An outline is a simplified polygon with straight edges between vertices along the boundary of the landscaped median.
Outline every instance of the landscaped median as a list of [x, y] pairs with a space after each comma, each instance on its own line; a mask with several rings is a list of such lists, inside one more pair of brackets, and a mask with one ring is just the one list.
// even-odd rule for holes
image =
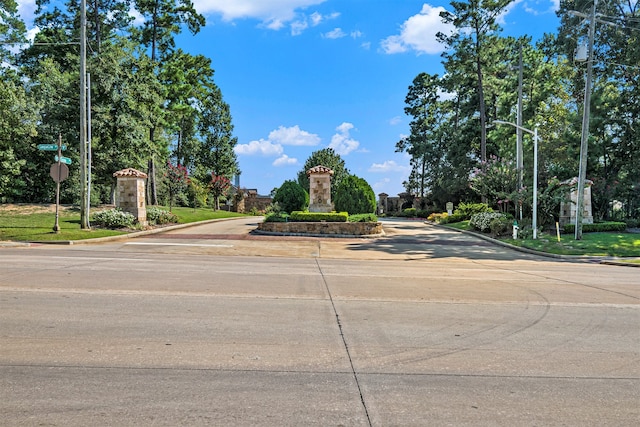
[[350, 216], [345, 212], [318, 213], [310, 212], [295, 211], [288, 215], [272, 215], [267, 217], [264, 222], [258, 225], [257, 232], [268, 234], [337, 237], [375, 237], [383, 234], [382, 226], [374, 215], [354, 215]]

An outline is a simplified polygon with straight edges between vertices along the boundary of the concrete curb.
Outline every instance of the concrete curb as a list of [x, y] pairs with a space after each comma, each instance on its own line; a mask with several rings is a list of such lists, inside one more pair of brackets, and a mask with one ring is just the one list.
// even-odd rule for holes
[[[178, 224], [170, 226], [162, 227], [119, 235], [96, 238], [77, 240], [44, 241], [18, 242], [4, 242], [17, 246], [28, 246], [33, 244], [52, 245], [77, 245], [110, 242], [129, 239], [174, 230], [215, 222], [219, 222], [232, 220], [243, 217], [232, 217], [230, 218], [222, 218], [182, 224]], [[0, 241], [0, 247], [5, 245]]]
[[[640, 267], [640, 264], [636, 264], [620, 261], [619, 258], [610, 258], [593, 256], [571, 255], [565, 255], [553, 254], [513, 245], [485, 235], [471, 231], [458, 229], [441, 225], [425, 222], [426, 225], [444, 228], [473, 236], [492, 243], [496, 245], [509, 248], [519, 252], [550, 258], [580, 262], [597, 262], [601, 264], [630, 267]], [[631, 259], [636, 259], [635, 257], [631, 257]]]

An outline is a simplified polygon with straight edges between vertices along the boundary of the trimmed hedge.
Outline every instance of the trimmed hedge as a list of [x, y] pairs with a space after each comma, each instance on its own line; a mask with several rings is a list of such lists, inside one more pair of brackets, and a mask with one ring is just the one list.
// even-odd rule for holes
[[[583, 232], [624, 232], [627, 228], [627, 224], [624, 222], [603, 222], [601, 223], [587, 224], [583, 224], [582, 229]], [[563, 229], [564, 233], [570, 234], [575, 232], [575, 224], [566, 224]]]
[[353, 215], [348, 216], [348, 222], [377, 222], [378, 220], [377, 216], [374, 214], [357, 214]]
[[349, 217], [348, 212], [334, 212], [328, 213], [295, 211], [290, 213], [289, 221], [300, 222], [347, 222]]

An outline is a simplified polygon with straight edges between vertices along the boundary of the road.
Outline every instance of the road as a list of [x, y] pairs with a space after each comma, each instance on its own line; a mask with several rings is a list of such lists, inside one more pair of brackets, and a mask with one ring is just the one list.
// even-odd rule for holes
[[386, 236], [378, 239], [276, 238], [249, 234], [257, 219], [249, 218], [187, 228], [150, 236], [96, 244], [65, 246], [0, 247], [0, 411], [3, 425], [233, 425], [295, 426], [558, 425], [637, 426], [640, 421], [640, 276], [635, 268], [550, 259], [520, 253], [466, 235], [410, 221], [385, 221]]

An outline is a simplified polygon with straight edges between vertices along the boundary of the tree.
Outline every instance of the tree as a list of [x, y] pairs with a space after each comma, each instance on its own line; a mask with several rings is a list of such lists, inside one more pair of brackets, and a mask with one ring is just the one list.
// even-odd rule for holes
[[298, 172], [298, 182], [306, 192], [310, 192], [310, 186], [309, 179], [307, 175], [308, 170], [316, 166], [321, 165], [329, 168], [333, 170], [334, 174], [331, 180], [331, 198], [334, 199], [337, 187], [343, 179], [349, 176], [349, 171], [346, 169], [344, 160], [331, 148], [325, 148], [312, 153], [305, 163], [302, 170]]
[[468, 0], [468, 2], [452, 1], [453, 12], [444, 11], [440, 14], [444, 22], [453, 24], [457, 30], [452, 36], [447, 36], [441, 33], [438, 36], [454, 54], [446, 53], [442, 56], [452, 65], [457, 62], [467, 67], [475, 73], [475, 96], [480, 123], [480, 161], [486, 161], [487, 151], [487, 139], [486, 135], [487, 121], [487, 112], [485, 96], [484, 70], [485, 64], [495, 58], [487, 54], [495, 44], [499, 27], [496, 23], [497, 19], [512, 0]]
[[234, 148], [237, 143], [237, 138], [233, 136], [233, 127], [229, 105], [223, 101], [220, 89], [215, 84], [206, 88], [206, 93], [200, 105], [201, 115], [198, 125], [200, 141], [193, 165], [197, 176], [213, 173], [217, 176], [223, 176], [229, 180], [240, 171]]
[[294, 211], [303, 211], [307, 206], [308, 196], [303, 187], [293, 180], [287, 180], [279, 187], [273, 199], [273, 204], [277, 203], [284, 212], [290, 213]]
[[168, 162], [165, 176], [166, 184], [169, 190], [169, 206], [171, 210], [177, 196], [188, 188], [189, 182], [188, 172], [184, 166], [174, 165]]
[[404, 110], [406, 114], [412, 118], [410, 125], [410, 135], [400, 140], [396, 145], [396, 152], [407, 152], [411, 157], [410, 163], [413, 169], [405, 186], [409, 193], [425, 198], [428, 189], [434, 185], [438, 175], [438, 169], [443, 163], [445, 154], [441, 129], [441, 125], [444, 114], [441, 108], [442, 104], [439, 100], [438, 93], [441, 89], [439, 76], [421, 73], [414, 79], [405, 99], [406, 106]]
[[219, 199], [220, 197], [227, 194], [232, 187], [230, 180], [224, 176], [219, 176], [212, 173], [209, 188], [214, 198], [214, 210], [220, 210]]
[[[159, 59], [168, 56], [175, 46], [174, 34], [180, 34], [183, 23], [194, 34], [198, 33], [200, 29], [205, 23], [205, 19], [202, 15], [198, 14], [190, 0], [134, 0], [136, 8], [146, 19], [140, 30], [134, 32], [142, 44], [150, 48], [152, 64], [157, 65]], [[150, 194], [151, 204], [157, 204], [156, 167], [155, 152], [152, 152], [148, 161]], [[155, 122], [151, 124], [149, 131], [149, 138], [153, 147], [156, 141], [156, 132], [162, 124], [162, 116], [158, 114]]]
[[341, 181], [337, 189], [334, 203], [336, 211], [341, 212], [347, 211], [350, 215], [357, 214], [362, 214], [375, 213], [376, 207], [376, 202], [375, 193], [367, 181], [354, 175], [349, 175]]

